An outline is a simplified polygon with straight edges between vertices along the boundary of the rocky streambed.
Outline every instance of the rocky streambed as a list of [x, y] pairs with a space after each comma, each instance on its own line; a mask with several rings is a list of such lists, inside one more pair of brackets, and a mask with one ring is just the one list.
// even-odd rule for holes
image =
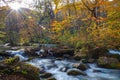
[[[80, 63], [78, 61], [70, 60], [62, 60], [48, 59], [44, 59], [36, 58], [38, 59], [34, 59], [29, 62], [27, 62], [35, 66], [43, 69], [43, 73], [44, 71], [52, 74], [52, 78], [53, 77], [57, 80], [119, 80], [120, 78], [120, 70], [108, 69], [103, 68], [99, 68], [95, 63], [91, 64], [84, 64], [84, 66], [81, 66], [79, 69], [77, 66], [79, 66]], [[85, 67], [86, 67], [85, 69], [81, 69]], [[80, 64], [83, 65], [83, 63]], [[76, 64], [76, 67], [75, 66]]]
[[[118, 64], [118, 69], [114, 69], [115, 67], [112, 66], [111, 68], [113, 67], [113, 69], [107, 69], [107, 66], [106, 68], [102, 68], [98, 67], [98, 63], [94, 62], [92, 59], [88, 61], [93, 63], [89, 63], [84, 60], [85, 59], [79, 60], [75, 60], [66, 54], [65, 58], [59, 58], [53, 57], [52, 53], [50, 57], [37, 56], [31, 57], [30, 55], [26, 55], [24, 49], [19, 49], [21, 50], [11, 50], [5, 51], [10, 54], [8, 55], [10, 59], [5, 59], [2, 54], [2, 57], [1, 55], [0, 73], [3, 73], [1, 74], [0, 75], [1, 80], [12, 80], [10, 79], [14, 80], [18, 79], [19, 77], [19, 80], [120, 80], [120, 76], [119, 63], [116, 58], [114, 58], [108, 57], [110, 58], [105, 57], [101, 57], [99, 58], [100, 60], [99, 64], [101, 67], [105, 67], [105, 66], [110, 64], [110, 63], [115, 64], [113, 63]], [[5, 79], [5, 77], [8, 77], [8, 79]], [[115, 55], [115, 51], [113, 49], [114, 53]], [[36, 53], [38, 56], [38, 51]], [[57, 53], [61, 55], [58, 51]], [[104, 61], [103, 63], [101, 60], [101, 59]], [[109, 60], [113, 60], [111, 61], [109, 62]], [[69, 51], [68, 49], [67, 54]], [[41, 54], [40, 52], [39, 54]], [[15, 77], [16, 79], [14, 79]]]

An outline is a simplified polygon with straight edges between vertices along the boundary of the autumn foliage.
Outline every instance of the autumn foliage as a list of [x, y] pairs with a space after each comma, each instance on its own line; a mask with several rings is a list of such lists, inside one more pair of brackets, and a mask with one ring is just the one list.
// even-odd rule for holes
[[[73, 46], [76, 48], [79, 48], [84, 46], [87, 44], [93, 47], [100, 47], [115, 48], [120, 49], [120, 2], [119, 0], [115, 0], [111, 1], [107, 0], [54, 0], [48, 1], [50, 0], [42, 1], [44, 2], [38, 0], [40, 4], [36, 4], [36, 7], [37, 11], [24, 10], [24, 13], [19, 14], [24, 19], [20, 18], [19, 24], [21, 27], [18, 31], [18, 36], [12, 37], [13, 38], [12, 41], [16, 40], [16, 38], [19, 39], [15, 42], [23, 43], [28, 42], [26, 43], [33, 42], [41, 42], [39, 43], [45, 42], [49, 42], [53, 43], [58, 42], [62, 44]], [[0, 15], [2, 18], [0, 20], [4, 18], [6, 21], [10, 22], [10, 17], [5, 19], [4, 15]], [[16, 25], [14, 23], [10, 28], [10, 26], [6, 26], [4, 24], [5, 29], [7, 27], [7, 28], [12, 29], [13, 25], [14, 27]], [[6, 42], [9, 42], [11, 37], [9, 38], [10, 37], [6, 38]], [[4, 7], [2, 7], [1, 6], [0, 11], [1, 13], [3, 9], [4, 11]], [[11, 33], [6, 32], [7, 34], [5, 35], [12, 34], [12, 33]], [[2, 28], [1, 24], [0, 23], [0, 28]], [[1, 29], [1, 31], [5, 32], [5, 31]], [[15, 30], [11, 31], [13, 32]]]

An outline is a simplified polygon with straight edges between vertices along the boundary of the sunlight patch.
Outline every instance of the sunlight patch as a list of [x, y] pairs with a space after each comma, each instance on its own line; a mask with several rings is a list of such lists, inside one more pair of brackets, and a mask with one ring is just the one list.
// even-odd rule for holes
[[22, 6], [18, 3], [12, 3], [9, 5], [11, 9], [15, 10], [19, 10], [21, 7]]

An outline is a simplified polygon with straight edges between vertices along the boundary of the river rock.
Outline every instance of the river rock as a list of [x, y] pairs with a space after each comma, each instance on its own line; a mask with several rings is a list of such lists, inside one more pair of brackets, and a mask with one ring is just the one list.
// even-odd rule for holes
[[13, 56], [7, 52], [3, 51], [0, 51], [0, 56], [7, 57]]
[[80, 70], [70, 70], [66, 73], [69, 75], [75, 76], [80, 75], [86, 76], [86, 73]]
[[73, 58], [69, 55], [67, 54], [62, 56], [64, 57], [62, 58], [67, 59], [71, 59]]
[[56, 60], [63, 60], [63, 58], [61, 57], [57, 57]]
[[25, 50], [25, 55], [30, 56], [39, 56], [43, 57], [46, 56], [46, 51], [43, 51], [45, 52], [41, 55], [38, 55], [41, 53], [39, 53], [41, 49], [37, 47], [35, 48], [27, 48], [23, 49]]
[[52, 52], [53, 52], [53, 56], [58, 57], [63, 57], [65, 55], [73, 56], [74, 54], [74, 49], [61, 49], [57, 48], [59, 49], [53, 49]]
[[68, 70], [68, 67], [62, 67], [60, 70], [60, 71], [65, 72]]
[[42, 74], [39, 76], [42, 78], [49, 78], [53, 75], [52, 74], [47, 72]]
[[97, 60], [93, 59], [88, 59], [87, 62], [89, 63], [93, 63]]
[[85, 70], [87, 70], [89, 68], [86, 64], [82, 63], [75, 63], [74, 65], [73, 63], [73, 67], [84, 71]]
[[101, 72], [103, 71], [94, 69], [93, 72], [96, 73]]
[[99, 57], [106, 56], [108, 52], [108, 50], [104, 47], [97, 47], [95, 48], [94, 48], [90, 50], [89, 49], [88, 56], [88, 57], [94, 59], [98, 59]]
[[24, 51], [25, 49], [24, 53], [25, 51], [25, 55], [30, 56], [38, 56], [35, 52], [37, 51], [31, 48], [25, 48]]
[[56, 78], [52, 77], [48, 78], [45, 80], [56, 80]]
[[79, 60], [84, 59], [86, 58], [86, 54], [76, 54], [74, 57], [75, 60]]
[[100, 57], [97, 61], [98, 66], [106, 68], [119, 69], [120, 69], [120, 61], [119, 63], [118, 59], [114, 58], [102, 57]]
[[45, 68], [50, 69], [54, 67], [58, 67], [53, 63], [48, 63], [50, 64], [46, 64], [45, 67]]
[[109, 57], [113, 58], [117, 58], [120, 62], [120, 54], [109, 54]]
[[77, 60], [86, 59], [87, 57], [87, 53], [84, 51], [80, 50], [80, 51], [74, 53], [75, 55], [74, 54], [74, 59]]

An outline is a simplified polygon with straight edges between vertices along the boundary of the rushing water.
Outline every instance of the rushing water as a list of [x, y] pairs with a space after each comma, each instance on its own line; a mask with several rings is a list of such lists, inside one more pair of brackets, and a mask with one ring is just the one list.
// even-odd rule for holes
[[112, 54], [119, 54], [120, 56], [120, 51], [118, 50], [109, 50], [109, 53]]
[[[58, 80], [120, 80], [120, 70], [110, 69], [101, 68], [97, 67], [98, 66], [94, 63], [95, 64], [87, 64], [91, 67], [84, 72], [88, 75], [86, 76], [81, 76], [83, 75], [75, 76], [71, 76], [67, 75], [67, 72], [70, 70], [76, 69], [71, 66], [75, 63], [78, 63], [78, 61], [70, 60], [57, 60], [54, 58], [36, 58], [32, 60], [28, 62], [28, 63], [40, 68], [42, 72], [43, 71], [44, 72], [45, 71], [53, 74], [53, 78], [54, 77]], [[20, 50], [16, 51], [7, 51], [9, 52], [15, 56], [19, 56], [21, 60], [24, 60], [29, 59], [27, 57], [23, 56], [24, 51], [23, 50]]]
[[27, 60], [28, 58], [24, 56], [24, 49], [19, 49], [21, 50], [15, 50], [17, 51], [11, 50], [5, 51], [7, 52], [13, 56], [17, 56], [21, 59], [19, 60]]
[[[68, 71], [72, 69], [75, 69], [71, 66], [75, 63], [79, 63], [77, 61], [63, 60], [47, 59], [42, 59], [39, 58], [35, 59], [29, 62], [31, 64], [40, 68], [41, 68], [42, 65], [42, 69], [43, 67], [45, 71], [52, 73], [54, 77], [58, 80], [120, 80], [120, 70], [108, 69], [100, 68], [96, 66], [98, 65], [94, 64], [87, 64], [91, 67], [89, 69], [85, 71], [87, 74], [87, 76], [80, 76], [82, 75], [76, 76], [71, 76], [67, 75], [67, 72], [62, 72], [61, 70], [62, 68], [66, 68], [67, 66], [68, 70]], [[99, 72], [94, 72], [95, 70]]]

